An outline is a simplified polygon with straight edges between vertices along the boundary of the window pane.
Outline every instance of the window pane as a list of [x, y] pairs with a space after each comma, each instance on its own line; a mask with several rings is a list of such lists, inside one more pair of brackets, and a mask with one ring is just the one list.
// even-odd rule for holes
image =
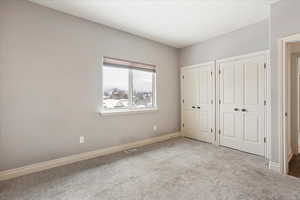
[[133, 107], [138, 108], [144, 108], [153, 107], [153, 72], [138, 70], [132, 70], [133, 76], [133, 99], [132, 101]]
[[125, 68], [121, 68], [111, 67], [107, 65], [103, 67], [103, 108], [106, 109], [119, 109], [128, 108], [128, 100], [129, 82], [128, 78], [129, 74], [129, 70]]

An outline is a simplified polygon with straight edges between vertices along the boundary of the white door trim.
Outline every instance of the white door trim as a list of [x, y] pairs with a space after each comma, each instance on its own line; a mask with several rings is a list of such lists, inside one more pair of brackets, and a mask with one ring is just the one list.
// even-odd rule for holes
[[181, 67], [181, 71], [186, 69], [197, 68], [198, 67], [210, 65], [215, 63], [215, 61], [211, 61], [203, 63], [202, 63], [191, 65], [183, 66]]
[[[266, 126], [265, 136], [267, 140], [265, 144], [265, 158], [269, 160], [270, 160], [271, 156], [271, 78], [270, 57], [270, 51], [268, 50], [263, 50], [265, 51], [260, 51], [248, 54], [220, 59], [216, 61], [216, 72], [219, 73], [219, 64], [223, 62], [229, 61], [233, 61], [241, 59], [249, 58], [254, 57], [260, 55], [265, 55], [266, 57], [266, 75], [265, 73], [266, 79], [265, 77], [266, 85], [266, 92], [265, 96], [267, 105], [266, 106], [266, 121], [265, 128]], [[219, 87], [216, 87], [216, 99], [217, 103], [219, 101], [220, 97], [220, 92]], [[216, 119], [216, 127], [217, 131], [215, 132], [219, 132], [220, 128], [220, 120], [218, 116]], [[220, 104], [218, 103], [216, 105], [216, 113], [220, 113]], [[217, 136], [217, 145], [220, 145], [220, 137], [218, 133]], [[218, 86], [220, 82], [219, 77], [216, 77], [216, 83]]]
[[287, 87], [286, 83], [287, 64], [286, 55], [287, 49], [286, 47], [288, 43], [299, 42], [300, 40], [300, 34], [296, 34], [286, 37], [282, 38], [278, 40], [278, 55], [279, 53], [278, 60], [279, 71], [278, 76], [278, 86], [279, 90], [278, 101], [278, 109], [279, 113], [278, 118], [279, 124], [278, 122], [279, 152], [279, 157], [280, 171], [283, 175], [288, 173], [288, 152], [286, 149], [287, 138], [286, 127], [287, 125], [285, 119], [285, 113], [287, 112], [285, 95], [286, 93], [286, 87]]
[[265, 55], [265, 54], [269, 55], [270, 51], [268, 50], [262, 50], [264, 51], [252, 52], [254, 53], [245, 54], [237, 56], [229, 57], [216, 60], [217, 63], [228, 61], [232, 61], [242, 59], [248, 58], [260, 55]]
[[297, 136], [298, 136], [297, 138], [298, 148], [297, 152], [295, 152], [296, 154], [299, 153], [300, 149], [299, 135], [300, 125], [299, 121], [300, 117], [299, 106], [300, 108], [299, 100], [300, 102], [300, 93], [299, 95], [300, 87], [299, 89], [300, 81], [300, 69], [299, 71], [300, 67], [300, 61], [299, 63], [300, 58], [300, 55], [296, 55], [297, 59], [296, 57], [297, 74], [297, 85], [298, 83], [297, 92], [297, 120], [298, 118], [297, 127]]

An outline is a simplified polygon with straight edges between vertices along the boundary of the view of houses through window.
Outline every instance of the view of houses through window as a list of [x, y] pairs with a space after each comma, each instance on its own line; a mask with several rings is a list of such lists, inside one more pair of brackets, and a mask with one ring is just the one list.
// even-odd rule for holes
[[149, 108], [154, 107], [154, 97], [153, 93], [155, 82], [155, 71], [139, 69], [134, 69], [123, 67], [117, 67], [107, 64], [103, 64], [103, 109], [107, 110], [118, 109], [130, 109]]
[[153, 100], [152, 102], [153, 97], [152, 93], [153, 87], [153, 72], [137, 70], [132, 70], [133, 86], [132, 105], [137, 108], [152, 107], [153, 105]]
[[108, 66], [104, 66], [103, 69], [103, 88], [104, 92], [103, 99], [103, 108], [106, 109], [128, 108], [129, 98], [129, 69], [124, 68], [120, 68]]

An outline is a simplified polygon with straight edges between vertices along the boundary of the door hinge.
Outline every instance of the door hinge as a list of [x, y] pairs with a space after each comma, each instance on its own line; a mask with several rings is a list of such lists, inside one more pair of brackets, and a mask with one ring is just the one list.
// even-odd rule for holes
[[211, 72], [211, 76], [213, 76], [213, 72]]
[[184, 75], [183, 74], [182, 79], [184, 79]]
[[184, 99], [183, 98], [182, 103], [184, 103]]
[[182, 125], [183, 129], [184, 127], [184, 122]]
[[221, 74], [221, 70], [219, 70], [219, 74]]
[[211, 133], [213, 133], [213, 129], [211, 127]]
[[221, 104], [221, 100], [219, 100], [219, 104]]
[[213, 100], [211, 100], [211, 104], [213, 104]]
[[264, 138], [264, 142], [265, 144], [267, 140], [265, 136]]
[[289, 116], [288, 115], [287, 111], [286, 113], [285, 111], [285, 117]]
[[219, 136], [221, 134], [221, 130], [219, 130]]
[[267, 101], [265, 99], [264, 101], [264, 105], [266, 106], [267, 105]]
[[268, 64], [264, 63], [264, 69], [266, 69], [267, 65]]

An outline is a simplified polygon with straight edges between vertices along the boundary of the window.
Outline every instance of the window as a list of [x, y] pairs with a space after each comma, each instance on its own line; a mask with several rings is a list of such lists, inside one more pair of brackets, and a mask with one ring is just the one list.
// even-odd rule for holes
[[122, 112], [153, 110], [156, 108], [155, 90], [156, 74], [156, 67], [152, 65], [145, 64], [123, 60], [106, 57], [104, 57], [102, 70], [103, 74], [103, 88], [102, 111], [103, 113], [112, 112]]

